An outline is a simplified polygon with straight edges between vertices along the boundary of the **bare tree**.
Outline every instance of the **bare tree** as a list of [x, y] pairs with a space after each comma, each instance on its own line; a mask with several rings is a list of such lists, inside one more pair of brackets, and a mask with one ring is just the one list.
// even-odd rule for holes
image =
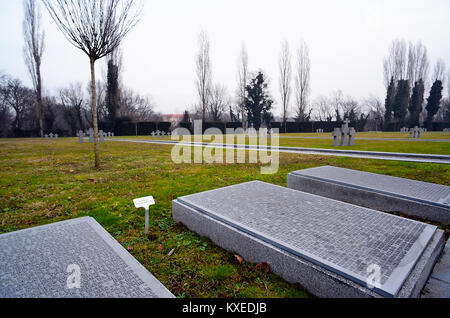
[[342, 90], [337, 90], [332, 92], [330, 100], [330, 104], [331, 104], [334, 111], [335, 117], [338, 122], [342, 121], [341, 111], [345, 112], [344, 108], [343, 110], [344, 104], [344, 96]]
[[370, 96], [370, 97], [364, 100], [363, 103], [367, 110], [369, 115], [368, 119], [369, 121], [369, 125], [371, 125], [373, 130], [374, 128], [377, 132], [379, 128], [381, 130], [383, 126], [384, 114], [385, 109], [384, 108], [383, 103], [379, 98], [374, 96]]
[[28, 120], [31, 110], [34, 106], [35, 101], [33, 92], [28, 88], [24, 86], [20, 80], [13, 78], [7, 80], [6, 86], [3, 89], [3, 94], [2, 100], [5, 105], [14, 111], [15, 114], [13, 122], [13, 128], [19, 131], [26, 129], [25, 123], [30, 121]]
[[205, 31], [203, 29], [198, 36], [198, 40], [199, 50], [196, 57], [196, 66], [197, 78], [196, 82], [197, 90], [199, 97], [200, 106], [202, 114], [202, 120], [205, 121], [206, 117], [206, 113], [210, 99], [211, 91], [211, 86], [212, 74], [211, 63], [209, 54], [210, 50], [210, 45], [208, 37]]
[[447, 88], [448, 98], [450, 102], [450, 69], [448, 70], [447, 79]]
[[7, 137], [13, 118], [13, 117], [10, 111], [10, 106], [7, 101], [9, 96], [7, 85], [8, 85], [9, 77], [0, 72], [0, 133], [2, 137]]
[[154, 105], [152, 99], [148, 96], [144, 96], [136, 93], [131, 89], [123, 89], [122, 96], [121, 103], [122, 101], [121, 110], [122, 115], [131, 119], [135, 122], [144, 121], [150, 121], [155, 120], [159, 121], [161, 119], [159, 115], [154, 112]]
[[95, 62], [107, 55], [116, 49], [124, 38], [139, 21], [142, 9], [141, 5], [137, 5], [135, 0], [104, 0], [100, 1], [94, 0], [42, 0], [56, 24], [71, 43], [76, 47], [84, 52], [89, 57], [91, 73], [91, 91], [92, 117], [94, 132], [94, 141], [95, 167], [99, 168], [100, 164], [99, 153], [99, 144], [96, 95]]
[[42, 91], [41, 65], [44, 48], [44, 33], [41, 28], [41, 16], [39, 6], [35, 0], [24, 0], [23, 3], [24, 11], [23, 32], [25, 45], [24, 46], [24, 58], [32, 81], [36, 96], [36, 115], [38, 119], [41, 139], [44, 135], [43, 118]]
[[241, 51], [238, 62], [238, 88], [237, 92], [238, 102], [238, 106], [241, 117], [242, 123], [244, 128], [246, 128], [244, 119], [245, 117], [245, 100], [246, 88], [249, 75], [248, 66], [248, 56], [246, 48], [244, 44], [242, 44]]
[[428, 78], [429, 65], [429, 61], [427, 53], [427, 49], [420, 41], [416, 43], [418, 44], [409, 43], [408, 60], [408, 71], [407, 76], [409, 80], [410, 85], [414, 86], [417, 81], [421, 79], [426, 83]]
[[60, 90], [60, 95], [61, 103], [64, 108], [66, 120], [71, 127], [73, 134], [78, 129], [85, 130], [83, 116], [84, 118], [84, 97], [82, 85], [81, 83], [71, 83], [68, 87]]
[[225, 86], [220, 84], [215, 84], [212, 89], [211, 99], [209, 107], [209, 112], [210, 116], [213, 121], [220, 121], [222, 117], [228, 108], [230, 103]]
[[389, 49], [388, 55], [384, 59], [383, 63], [384, 71], [384, 79], [386, 87], [388, 87], [392, 77], [396, 83], [399, 79], [405, 79], [407, 74], [407, 53], [406, 42], [400, 39], [396, 39], [391, 42]]
[[283, 41], [280, 55], [279, 60], [279, 79], [280, 91], [282, 106], [282, 117], [285, 133], [286, 131], [286, 122], [287, 118], [291, 92], [291, 57], [288, 43], [287, 40]]
[[301, 40], [299, 46], [297, 50], [297, 57], [295, 79], [295, 94], [297, 107], [296, 116], [299, 121], [305, 121], [308, 116], [307, 111], [309, 94], [310, 92], [310, 76], [311, 78], [310, 70], [311, 66], [309, 54], [309, 49], [307, 45], [304, 40]]
[[352, 121], [354, 121], [358, 118], [356, 118], [360, 113], [360, 106], [358, 101], [348, 94], [345, 99], [342, 100], [342, 104], [343, 116], [344, 119], [348, 119]]
[[316, 114], [315, 117], [320, 121], [332, 121], [333, 117], [333, 110], [330, 106], [330, 102], [326, 96], [321, 95], [314, 100], [314, 109], [316, 110]]
[[439, 58], [436, 63], [435, 65], [433, 77], [433, 82], [437, 80], [440, 80], [443, 84], [445, 80], [445, 74], [446, 68], [444, 60], [441, 58]]

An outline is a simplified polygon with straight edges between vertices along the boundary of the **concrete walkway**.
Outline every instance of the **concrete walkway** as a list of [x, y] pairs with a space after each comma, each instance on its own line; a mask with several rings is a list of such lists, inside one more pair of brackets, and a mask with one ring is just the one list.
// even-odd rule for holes
[[[399, 138], [374, 138], [364, 137], [360, 138], [355, 136], [355, 140], [364, 140], [385, 141], [400, 141], [421, 142], [450, 142], [450, 139], [421, 139]], [[332, 137], [308, 136], [281, 136], [278, 138], [289, 139], [314, 139], [331, 140], [334, 138]]]
[[450, 244], [448, 240], [442, 255], [440, 259], [436, 264], [430, 277], [424, 289], [423, 293], [422, 298], [450, 298]]
[[[352, 157], [357, 158], [374, 159], [399, 161], [416, 162], [431, 163], [450, 164], [450, 156], [444, 155], [422, 154], [406, 153], [384, 152], [350, 150], [321, 149], [323, 148], [313, 148], [291, 147], [281, 146], [273, 150], [283, 153], [291, 153], [317, 155]], [[109, 139], [108, 137], [107, 141], [143, 143], [154, 144], [173, 145], [177, 144], [186, 146], [207, 147], [213, 148], [232, 149], [263, 150], [272, 151], [271, 147], [250, 145], [240, 145], [205, 143], [180, 142], [167, 140], [151, 140], [121, 139]]]

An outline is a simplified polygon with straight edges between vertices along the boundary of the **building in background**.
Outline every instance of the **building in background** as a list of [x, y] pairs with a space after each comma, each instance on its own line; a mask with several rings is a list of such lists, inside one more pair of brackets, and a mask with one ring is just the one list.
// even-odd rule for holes
[[163, 121], [167, 122], [171, 122], [171, 127], [174, 128], [178, 127], [181, 122], [183, 121], [184, 115], [182, 114], [164, 114], [163, 116], [162, 114]]

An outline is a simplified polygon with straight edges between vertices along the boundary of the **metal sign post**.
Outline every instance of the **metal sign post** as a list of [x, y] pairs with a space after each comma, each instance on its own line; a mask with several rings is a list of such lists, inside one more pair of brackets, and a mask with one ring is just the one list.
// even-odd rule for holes
[[147, 196], [149, 197], [138, 198], [133, 200], [134, 204], [136, 208], [144, 208], [145, 210], [145, 234], [148, 234], [149, 222], [149, 212], [150, 206], [155, 204], [154, 198], [151, 196]]

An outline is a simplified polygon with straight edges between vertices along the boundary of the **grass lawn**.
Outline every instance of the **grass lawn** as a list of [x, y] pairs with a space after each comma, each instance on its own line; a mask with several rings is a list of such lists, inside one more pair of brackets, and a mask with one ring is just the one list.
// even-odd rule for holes
[[[171, 201], [177, 197], [256, 179], [285, 186], [287, 173], [294, 170], [323, 165], [331, 165], [450, 185], [450, 166], [446, 165], [290, 154], [280, 154], [280, 169], [276, 175], [261, 175], [259, 164], [173, 164], [170, 157], [172, 146], [115, 142], [101, 144], [102, 169], [98, 170], [93, 169], [92, 144], [78, 144], [75, 138], [46, 141], [35, 139], [0, 140], [0, 234], [35, 226], [88, 215], [93, 217], [172, 292], [179, 297], [308, 297], [307, 293], [299, 286], [293, 285], [274, 275], [245, 262], [240, 263], [232, 252], [228, 252], [212, 244], [208, 239], [200, 237], [183, 226], [173, 223], [171, 215]], [[153, 195], [157, 204], [151, 208], [150, 235], [144, 236], [144, 211], [133, 208], [132, 198]], [[429, 143], [416, 143], [427, 147]], [[171, 249], [175, 249], [172, 255], [168, 256]]]

